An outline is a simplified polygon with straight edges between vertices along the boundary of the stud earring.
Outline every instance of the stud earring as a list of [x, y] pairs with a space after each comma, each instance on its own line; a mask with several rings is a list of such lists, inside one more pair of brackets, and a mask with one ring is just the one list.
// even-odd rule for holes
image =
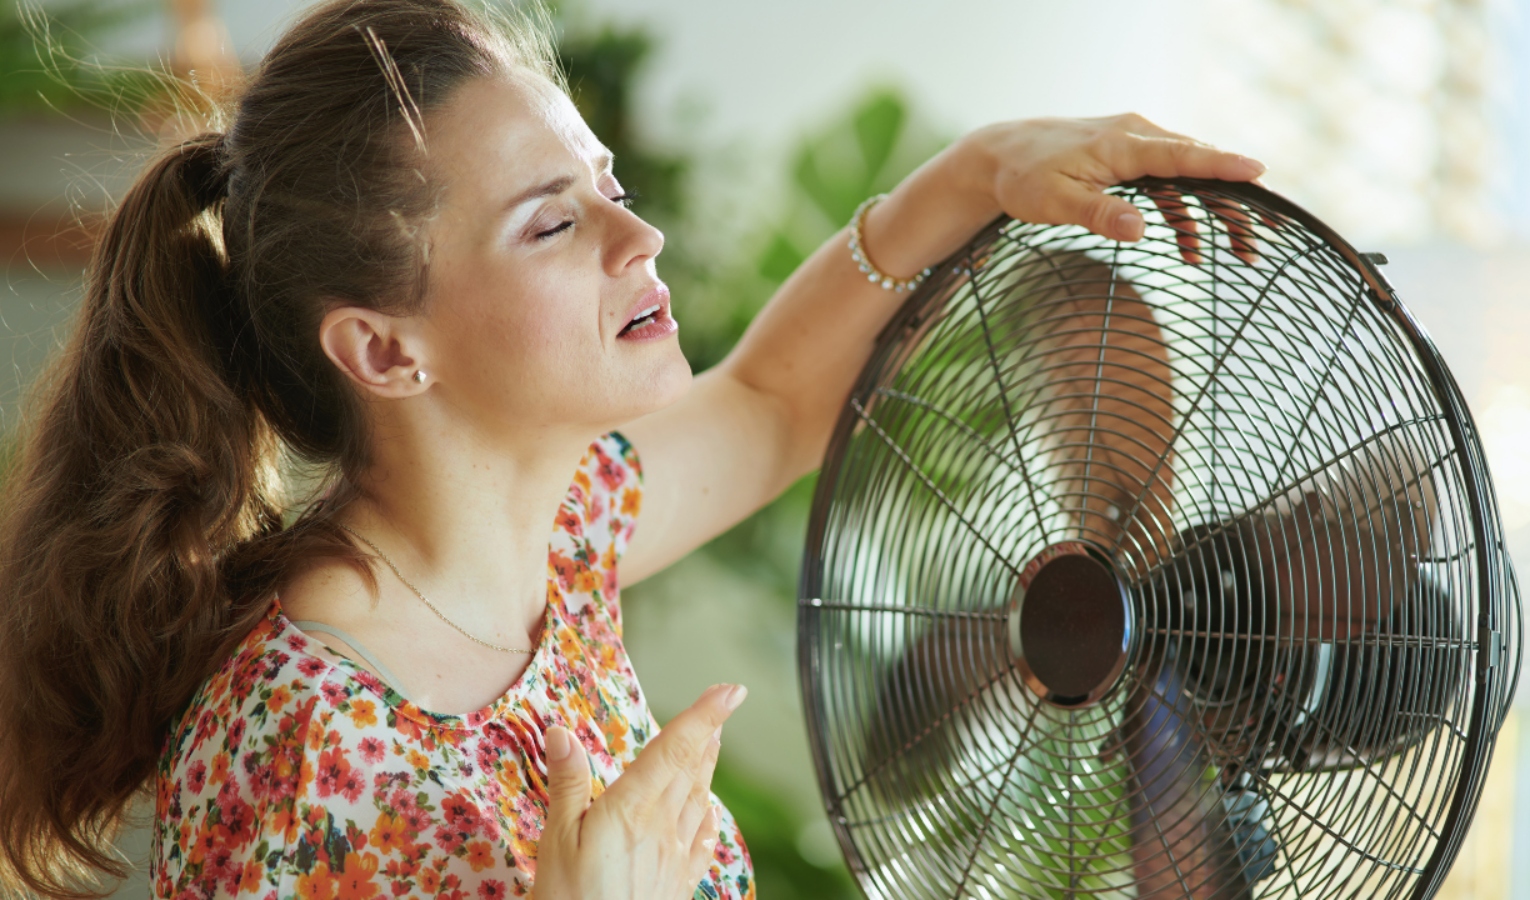
[[423, 384], [426, 379], [426, 373], [422, 370], [416, 370], [412, 377], [417, 384]]

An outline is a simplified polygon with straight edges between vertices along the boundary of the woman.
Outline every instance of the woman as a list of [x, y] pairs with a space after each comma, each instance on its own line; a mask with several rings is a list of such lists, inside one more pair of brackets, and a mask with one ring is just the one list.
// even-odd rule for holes
[[[1008, 123], [977, 131], [941, 153], [814, 254], [779, 292], [724, 363], [692, 381], [655, 263], [664, 237], [629, 211], [609, 155], [572, 107], [534, 30], [492, 26], [450, 0], [337, 0], [309, 12], [266, 57], [224, 131], [189, 140], [152, 163], [121, 202], [93, 259], [81, 320], [32, 417], [4, 499], [0, 676], [0, 840], [13, 879], [46, 896], [68, 896], [90, 869], [115, 870], [108, 845], [127, 800], [149, 783], [156, 795], [153, 889], [161, 897], [511, 896], [611, 897], [753, 896], [744, 839], [708, 790], [721, 727], [744, 690], [719, 685], [658, 733], [621, 644], [618, 569], [627, 583], [656, 572], [766, 503], [820, 460], [838, 408], [908, 280], [1001, 212], [1032, 221], [1081, 223], [1112, 239], [1140, 238], [1143, 219], [1102, 187], [1145, 174], [1250, 179], [1263, 167], [1161, 130], [1139, 118]], [[323, 489], [292, 521], [275, 473], [281, 460], [305, 463]]]

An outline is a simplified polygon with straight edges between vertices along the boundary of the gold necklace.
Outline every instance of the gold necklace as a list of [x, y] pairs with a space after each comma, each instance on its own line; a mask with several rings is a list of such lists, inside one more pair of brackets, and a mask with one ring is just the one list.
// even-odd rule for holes
[[406, 579], [388, 556], [374, 543], [348, 526], [340, 523], [340, 527], [370, 547], [387, 565], [399, 580], [408, 587], [445, 623], [466, 637], [479, 644], [501, 652], [533, 655], [535, 651], [531, 650], [501, 646], [483, 640], [473, 635], [449, 619], [433, 604], [425, 596], [416, 586]]

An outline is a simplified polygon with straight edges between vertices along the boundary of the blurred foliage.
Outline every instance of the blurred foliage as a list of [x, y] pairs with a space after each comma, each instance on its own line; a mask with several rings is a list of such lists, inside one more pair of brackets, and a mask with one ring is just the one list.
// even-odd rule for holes
[[49, 5], [46, 11], [30, 3], [10, 2], [0, 12], [0, 118], [57, 110], [87, 109], [113, 111], [137, 110], [163, 94], [167, 81], [147, 67], [113, 67], [90, 58], [105, 37], [153, 16], [162, 5], [154, 0], [73, 0]]
[[849, 900], [858, 896], [853, 880], [844, 867], [822, 868], [806, 859], [798, 846], [803, 823], [798, 815], [770, 788], [737, 768], [720, 762], [714, 776], [712, 788], [733, 814], [743, 835], [754, 867], [759, 895], [776, 900], [787, 898], [843, 898]]
[[[745, 241], [719, 258], [702, 258], [689, 251], [688, 238], [716, 225], [691, 192], [698, 161], [685, 151], [657, 151], [632, 124], [634, 88], [655, 45], [646, 30], [607, 26], [581, 34], [564, 34], [559, 50], [575, 103], [596, 134], [615, 153], [617, 179], [639, 195], [634, 209], [670, 235], [659, 268], [674, 293], [682, 347], [696, 371], [715, 365], [732, 349], [758, 311], [811, 252], [841, 229], [864, 197], [888, 190], [944, 144], [933, 130], [915, 121], [903, 97], [893, 89], [875, 89], [854, 103], [849, 112], [803, 138], [790, 156], [790, 170], [778, 208], [761, 209], [758, 224], [745, 223]], [[713, 788], [735, 814], [750, 850], [763, 895], [775, 899], [857, 897], [853, 883], [843, 864], [823, 869], [799, 849], [806, 822], [780, 793], [723, 757]], [[798, 573], [815, 478], [809, 475], [776, 500], [697, 552], [768, 590], [783, 603], [795, 606]], [[648, 584], [631, 587], [629, 598], [641, 598]], [[660, 596], [637, 602], [664, 602]]]

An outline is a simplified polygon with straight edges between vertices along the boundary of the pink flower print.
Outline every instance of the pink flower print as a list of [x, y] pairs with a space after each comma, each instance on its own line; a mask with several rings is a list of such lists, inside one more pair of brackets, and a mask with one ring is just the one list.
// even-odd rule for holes
[[360, 740], [358, 748], [363, 758], [367, 763], [375, 765], [381, 763], [384, 759], [386, 747], [381, 740], [373, 736], [369, 736]]
[[624, 479], [624, 473], [622, 467], [603, 452], [596, 448], [596, 454], [598, 462], [596, 469], [596, 474], [608, 491], [614, 491], [620, 486]]
[[500, 757], [500, 752], [492, 743], [485, 741], [477, 744], [474, 750], [474, 754], [480, 770], [486, 773], [494, 771]]
[[206, 786], [207, 767], [205, 761], [198, 759], [189, 768], [187, 776], [187, 785], [192, 794], [199, 795]]
[[299, 661], [298, 666], [299, 672], [307, 678], [315, 678], [320, 674], [328, 667], [326, 662], [316, 657], [309, 656]]
[[434, 837], [437, 846], [443, 851], [449, 854], [453, 853], [465, 843], [466, 837], [460, 833], [451, 830], [445, 826], [441, 826], [436, 829]]
[[412, 805], [410, 808], [401, 811], [401, 817], [412, 836], [416, 837], [426, 831], [432, 822], [429, 812]]
[[346, 799], [353, 803], [357, 801], [365, 787], [365, 781], [359, 772], [352, 769], [343, 775], [337, 787], [338, 792], [344, 795]]
[[237, 718], [227, 726], [227, 748], [234, 749], [238, 747], [246, 730], [246, 721], [241, 718]]
[[479, 897], [485, 900], [504, 900], [507, 894], [506, 887], [503, 882], [495, 879], [487, 879], [479, 885], [478, 892]]
[[719, 840], [716, 845], [714, 851], [714, 858], [724, 866], [731, 865], [737, 858], [732, 848], [726, 840]]
[[336, 707], [346, 699], [346, 692], [342, 687], [332, 682], [326, 682], [320, 685], [320, 691], [332, 707]]

